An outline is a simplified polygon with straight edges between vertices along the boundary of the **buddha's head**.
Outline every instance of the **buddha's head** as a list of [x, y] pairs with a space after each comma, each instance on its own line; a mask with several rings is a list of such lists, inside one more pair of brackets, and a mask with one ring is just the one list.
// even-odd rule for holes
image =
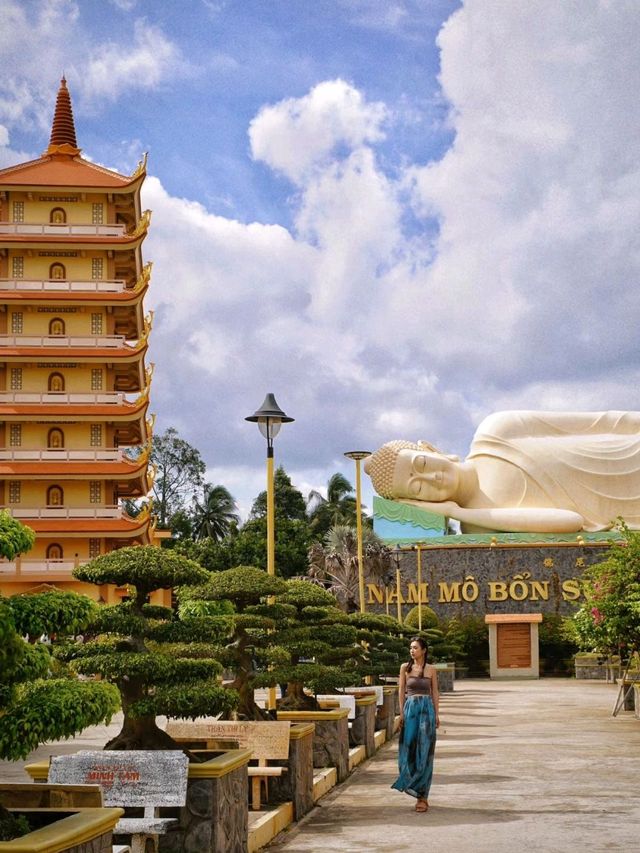
[[460, 482], [460, 470], [458, 457], [444, 454], [432, 445], [426, 442], [415, 443], [401, 440], [386, 443], [369, 457], [364, 464], [365, 471], [369, 474], [376, 492], [384, 498], [415, 500], [429, 502], [438, 502], [455, 499]]

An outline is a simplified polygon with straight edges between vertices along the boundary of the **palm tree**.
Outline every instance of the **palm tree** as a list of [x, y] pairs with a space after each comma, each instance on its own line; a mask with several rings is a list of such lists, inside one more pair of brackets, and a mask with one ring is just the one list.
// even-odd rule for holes
[[227, 489], [221, 485], [204, 484], [202, 503], [194, 499], [193, 522], [193, 536], [195, 540], [209, 538], [218, 541], [226, 537], [234, 526], [239, 523], [239, 517], [235, 500]]
[[327, 498], [315, 489], [309, 493], [307, 504], [307, 512], [314, 535], [322, 537], [333, 527], [337, 525], [352, 526], [356, 524], [356, 499], [353, 494], [354, 489], [350, 482], [340, 473], [336, 473], [327, 482]]
[[[325, 535], [324, 544], [316, 543], [309, 549], [309, 576], [318, 581], [324, 581], [328, 588], [336, 597], [340, 605], [348, 612], [355, 612], [359, 606], [359, 582], [356, 528], [343, 525], [336, 525]], [[363, 552], [364, 572], [366, 580], [373, 582], [382, 582], [386, 585], [391, 574], [391, 551], [371, 529], [363, 528]]]

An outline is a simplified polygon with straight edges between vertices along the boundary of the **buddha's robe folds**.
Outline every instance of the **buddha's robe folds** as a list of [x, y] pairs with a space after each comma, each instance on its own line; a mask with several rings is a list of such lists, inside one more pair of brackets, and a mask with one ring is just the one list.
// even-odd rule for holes
[[539, 502], [540, 492], [546, 496], [547, 506], [575, 511], [583, 516], [585, 531], [608, 530], [618, 516], [622, 516], [630, 528], [640, 529], [640, 412], [595, 412], [585, 413], [521, 411], [507, 411], [492, 414], [481, 423], [476, 432], [467, 459], [478, 463], [485, 457], [501, 460], [519, 468], [529, 487], [519, 494], [514, 493], [512, 506], [528, 506]]

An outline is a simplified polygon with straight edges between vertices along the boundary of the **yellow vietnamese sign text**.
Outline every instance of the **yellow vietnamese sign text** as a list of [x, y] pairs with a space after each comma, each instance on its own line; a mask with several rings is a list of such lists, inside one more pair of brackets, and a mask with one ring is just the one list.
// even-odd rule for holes
[[[416, 604], [420, 602], [428, 605], [433, 594], [437, 602], [442, 604], [467, 602], [471, 603], [479, 598], [481, 590], [473, 575], [466, 575], [463, 581], [441, 581], [436, 584], [422, 583], [419, 597], [417, 583], [407, 583], [404, 594], [400, 589], [400, 604]], [[492, 602], [509, 601], [548, 601], [551, 593], [551, 581], [532, 579], [529, 573], [515, 574], [510, 580], [487, 581], [485, 587], [487, 600]], [[398, 603], [398, 592], [396, 588], [387, 588], [368, 582], [368, 604]], [[580, 581], [574, 577], [559, 582], [559, 591], [564, 601], [577, 601], [582, 594]]]

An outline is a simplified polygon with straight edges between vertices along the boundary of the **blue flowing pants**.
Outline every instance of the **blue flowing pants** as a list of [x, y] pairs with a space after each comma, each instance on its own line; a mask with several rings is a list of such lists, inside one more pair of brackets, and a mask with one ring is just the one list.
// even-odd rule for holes
[[391, 787], [417, 798], [427, 798], [432, 781], [434, 757], [436, 741], [435, 711], [432, 698], [426, 695], [406, 697], [404, 705], [404, 723], [400, 734], [398, 760], [399, 768], [399, 776]]

